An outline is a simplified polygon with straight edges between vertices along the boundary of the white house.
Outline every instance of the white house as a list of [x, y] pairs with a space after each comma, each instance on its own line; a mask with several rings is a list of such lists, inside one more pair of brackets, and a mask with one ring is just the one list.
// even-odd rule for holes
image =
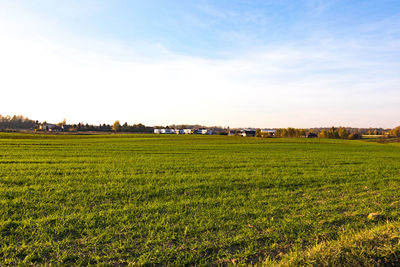
[[193, 130], [191, 129], [184, 129], [183, 132], [184, 130], [184, 134], [192, 134], [193, 132]]
[[173, 129], [161, 129], [161, 132], [159, 133], [164, 134], [175, 134], [175, 130]]
[[212, 134], [212, 130], [202, 129], [196, 130], [198, 131], [193, 131], [193, 129], [154, 129], [154, 133], [157, 134], [191, 134], [195, 133], [200, 134]]
[[212, 130], [204, 129], [199, 129], [195, 132], [198, 134], [212, 134]]

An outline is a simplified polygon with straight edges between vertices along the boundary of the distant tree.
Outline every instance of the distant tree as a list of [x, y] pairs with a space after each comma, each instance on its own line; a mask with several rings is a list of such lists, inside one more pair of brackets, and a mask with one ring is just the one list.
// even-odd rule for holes
[[97, 128], [93, 125], [88, 125], [87, 123], [87, 130], [90, 131], [95, 131], [96, 129]]
[[[146, 126], [140, 123], [138, 124], [133, 125], [133, 130], [134, 132], [138, 132], [143, 133], [147, 131], [146, 128]], [[150, 128], [148, 132], [152, 132], [152, 131]]]
[[347, 139], [349, 135], [348, 131], [343, 127], [340, 127], [338, 131], [338, 133], [339, 137], [343, 139]]
[[127, 122], [126, 122], [121, 126], [120, 130], [121, 128], [121, 131], [126, 132], [128, 132], [130, 127], [129, 126]]
[[282, 137], [282, 129], [276, 129], [275, 133], [275, 137]]
[[290, 127], [288, 128], [287, 129], [287, 136], [290, 137], [296, 137], [297, 135], [296, 129]]
[[261, 129], [256, 129], [255, 136], [256, 137], [262, 137]]
[[328, 134], [326, 130], [322, 130], [322, 131], [318, 133], [318, 137], [321, 138], [328, 138]]
[[357, 139], [361, 139], [362, 135], [358, 133], [351, 133], [350, 135], [349, 133], [348, 139], [353, 139], [351, 140]]
[[306, 130], [304, 129], [298, 129], [297, 133], [297, 137], [306, 137]]
[[21, 115], [5, 116], [0, 115], [0, 129], [34, 129], [37, 125], [35, 121], [31, 120], [28, 118], [24, 117]]
[[327, 131], [327, 134], [328, 138], [334, 139], [338, 139], [339, 137], [338, 130], [334, 127], [333, 127]]
[[63, 119], [63, 121], [58, 123], [57, 126], [62, 127], [65, 125], [66, 125], [66, 119]]
[[113, 125], [112, 128], [112, 130], [116, 132], [119, 131], [120, 131], [121, 127], [121, 125], [119, 121], [120, 120], [116, 120]]
[[393, 129], [389, 132], [390, 136], [400, 137], [400, 126], [397, 127]]
[[[288, 137], [292, 138], [295, 137], [305, 137], [306, 135], [306, 130], [304, 129], [297, 129], [289, 127], [290, 128], [286, 128], [276, 129], [275, 132], [274, 136], [277, 137], [283, 137], [287, 138]], [[269, 137], [269, 134], [268, 135]]]
[[281, 137], [289, 137], [287, 129], [282, 129], [281, 133]]

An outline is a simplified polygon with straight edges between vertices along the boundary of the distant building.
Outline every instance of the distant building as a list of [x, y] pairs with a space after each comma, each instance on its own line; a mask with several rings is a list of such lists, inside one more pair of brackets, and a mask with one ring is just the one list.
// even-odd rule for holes
[[187, 134], [192, 133], [191, 131], [193, 130], [189, 129], [173, 129], [166, 128], [162, 129], [154, 129], [154, 133], [157, 134]]
[[254, 137], [256, 133], [256, 130], [252, 129], [244, 129], [246, 130], [241, 130], [241, 136], [246, 137]]
[[62, 125], [61, 127], [62, 131], [70, 131], [71, 127], [72, 129], [71, 125]]
[[199, 129], [195, 131], [195, 134], [212, 134], [212, 130], [204, 129]]
[[175, 134], [175, 130], [173, 129], [161, 129], [161, 134]]
[[183, 132], [184, 130], [184, 134], [193, 134], [193, 130], [191, 129], [184, 129]]
[[185, 131], [182, 129], [175, 129], [175, 133], [178, 134], [185, 134]]
[[209, 135], [213, 134], [213, 132], [212, 130], [204, 129], [192, 130], [194, 129], [172, 129], [164, 128], [162, 129], [154, 129], [154, 133], [157, 134], [211, 134]]
[[40, 124], [39, 126], [39, 130], [46, 131], [60, 131], [62, 130], [61, 127], [58, 126], [54, 124], [49, 124], [45, 123], [47, 124]]
[[261, 129], [261, 133], [264, 134], [268, 134], [270, 136], [274, 136], [276, 131], [277, 130], [271, 129]]
[[317, 134], [313, 133], [309, 133], [307, 136], [307, 138], [316, 138], [319, 136]]

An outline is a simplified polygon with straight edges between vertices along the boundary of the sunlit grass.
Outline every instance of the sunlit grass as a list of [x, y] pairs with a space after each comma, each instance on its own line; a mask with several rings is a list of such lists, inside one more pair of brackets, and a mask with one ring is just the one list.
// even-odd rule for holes
[[[278, 260], [291, 251], [302, 251], [326, 241], [335, 240], [346, 232], [368, 229], [387, 221], [399, 220], [400, 196], [400, 146], [359, 141], [318, 139], [267, 139], [209, 136], [117, 135], [91, 136], [0, 134], [0, 235], [1, 241], [0, 260], [8, 265], [27, 264], [168, 264], [179, 265], [186, 264], [263, 263], [267, 257]], [[367, 215], [372, 212], [380, 212], [382, 220], [368, 220]]]

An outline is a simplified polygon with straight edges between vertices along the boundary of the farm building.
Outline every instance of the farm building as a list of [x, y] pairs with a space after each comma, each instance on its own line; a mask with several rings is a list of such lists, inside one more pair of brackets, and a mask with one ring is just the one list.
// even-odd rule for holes
[[307, 136], [307, 138], [316, 138], [319, 136], [315, 133], [309, 133]]
[[256, 130], [252, 129], [244, 129], [246, 130], [241, 130], [241, 136], [246, 137], [253, 137], [255, 136]]
[[62, 128], [54, 124], [46, 124], [48, 123], [39, 125], [39, 130], [46, 131], [62, 131]]
[[197, 134], [212, 134], [212, 130], [204, 129], [199, 129], [194, 132]]
[[209, 135], [213, 134], [213, 132], [212, 130], [204, 129], [192, 130], [194, 129], [173, 129], [165, 128], [159, 129], [157, 128], [153, 130], [155, 134], [209, 134]]
[[273, 129], [261, 129], [261, 133], [266, 134], [268, 134], [270, 136], [274, 136], [276, 131]]
[[154, 133], [157, 134], [173, 134], [177, 133], [175, 131], [175, 129], [170, 129], [166, 128], [168, 129], [154, 129]]
[[173, 129], [161, 129], [161, 133], [164, 134], [175, 134], [175, 130]]
[[162, 129], [154, 129], [154, 133], [157, 134], [192, 134], [193, 132], [193, 130], [191, 129], [174, 129], [164, 128]]

